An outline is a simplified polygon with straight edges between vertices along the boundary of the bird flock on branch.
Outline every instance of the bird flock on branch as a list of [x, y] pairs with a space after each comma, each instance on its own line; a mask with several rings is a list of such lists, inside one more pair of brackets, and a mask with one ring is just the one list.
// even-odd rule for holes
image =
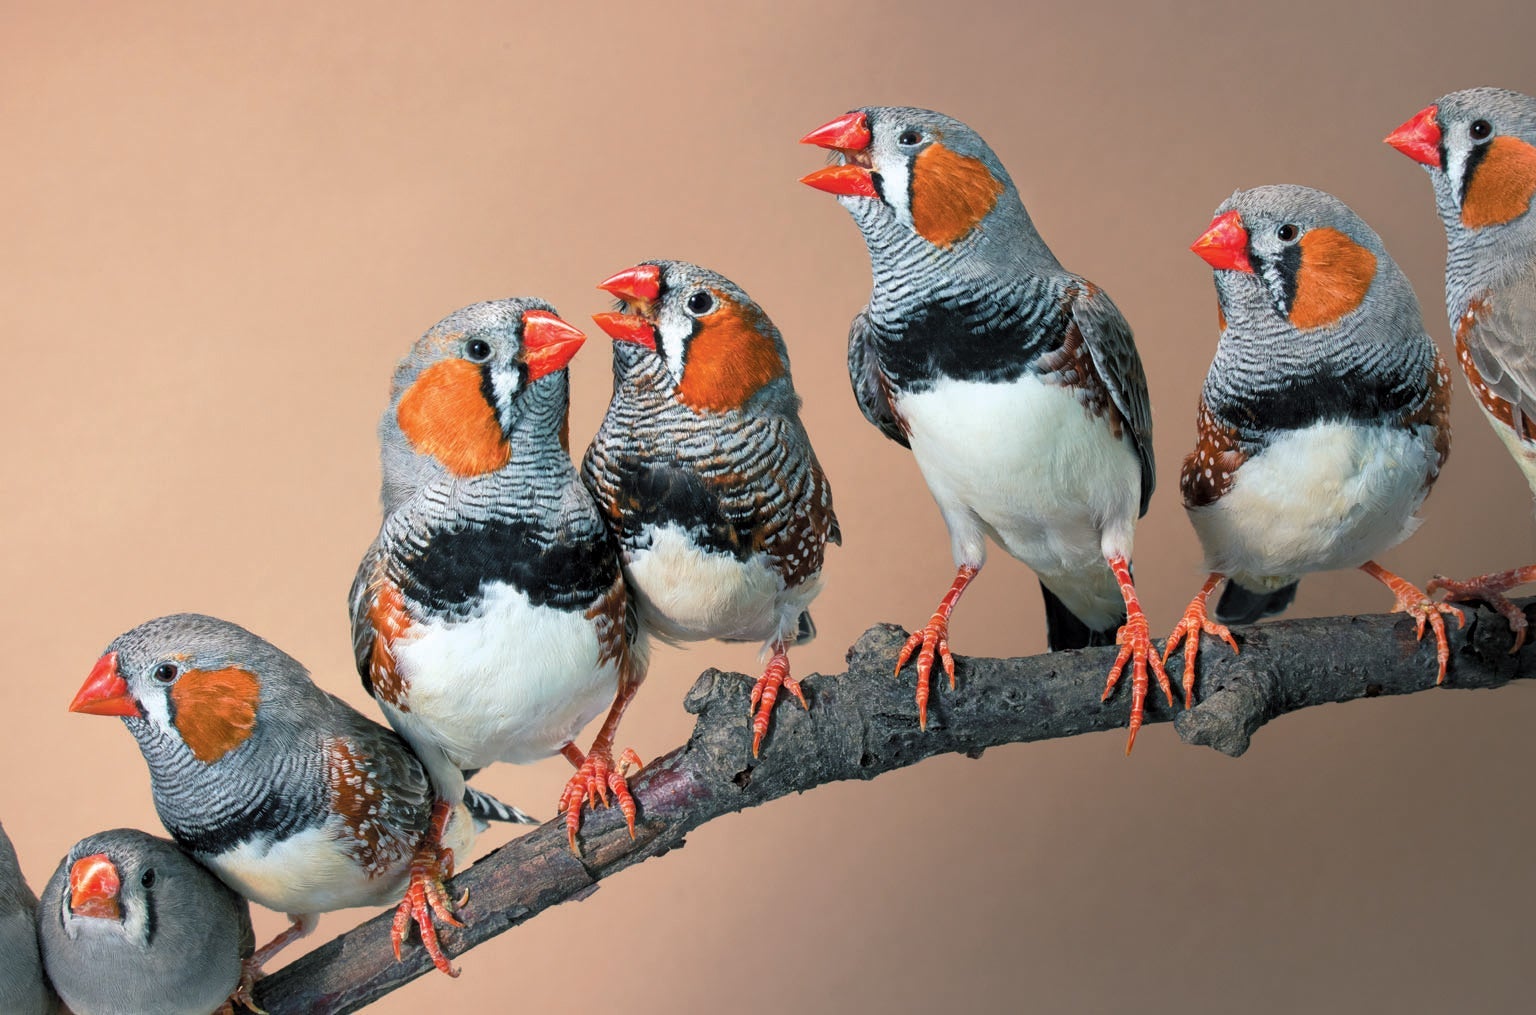
[[[646, 676], [649, 640], [761, 642], [768, 662], [752, 688], [742, 750], [762, 751], [781, 695], [808, 707], [788, 652], [811, 637], [826, 548], [841, 541], [830, 485], [800, 419], [786, 342], [765, 311], [734, 281], [694, 263], [655, 259], [601, 281], [618, 306], [592, 318], [613, 341], [613, 399], [578, 468], [570, 456], [567, 367], [586, 337], [537, 297], [508, 298], [460, 308], [427, 331], [400, 361], [380, 427], [383, 520], [350, 589], [351, 630], [357, 668], [388, 728], [320, 689], [300, 663], [257, 635], [217, 618], [190, 614], [153, 618], [110, 642], [69, 707], [79, 713], [120, 717], [141, 748], [168, 840], [125, 828], [89, 836], [70, 849], [36, 901], [0, 831], [0, 1010], [196, 1013], [257, 1007], [251, 990], [264, 965], [330, 909], [393, 905], [396, 957], [413, 931], [440, 971], [457, 976], [438, 943], [438, 925], [460, 925], [448, 879], [487, 821], [530, 822], [524, 813], [466, 785], [486, 765], [564, 755], [574, 768], [557, 801], [578, 854], [584, 810], [616, 803], [634, 829], [633, 750], [615, 753], [621, 719]], [[1131, 329], [1106, 291], [1061, 266], [1037, 231], [1008, 172], [979, 134], [952, 117], [916, 108], [866, 107], [836, 118], [803, 137], [832, 156], [801, 182], [837, 197], [866, 239], [874, 286], [850, 330], [848, 372], [863, 416], [914, 456], [951, 536], [955, 581], [894, 661], [898, 677], [913, 663], [916, 713], [925, 726], [936, 664], [956, 690], [948, 623], [993, 543], [1034, 569], [1042, 589], [1050, 650], [1118, 645], [1103, 697], [1129, 677], [1129, 753], [1152, 678], [1173, 704], [1168, 665], [1181, 647], [1183, 703], [1191, 705], [1202, 635], [1239, 650], [1228, 628], [1282, 612], [1304, 574], [1358, 567], [1385, 585], [1422, 635], [1432, 632], [1444, 680], [1452, 601], [1483, 600], [1501, 611], [1523, 641], [1526, 618], [1504, 593], [1536, 577], [1536, 566], [1419, 587], [1375, 562], [1409, 534], [1450, 449], [1450, 372], [1425, 329], [1413, 287], [1370, 227], [1336, 197], [1297, 185], [1235, 191], [1191, 248], [1213, 268], [1221, 329], [1178, 484], [1210, 571], [1159, 654], [1133, 582], [1133, 534], [1155, 487], [1150, 395]], [[1536, 486], [1536, 99], [1482, 87], [1443, 96], [1385, 139], [1428, 171], [1448, 242], [1446, 302], [1458, 363], [1484, 415]], [[291, 915], [289, 929], [257, 949], [246, 900]], [[576, 738], [607, 710], [585, 751]]]

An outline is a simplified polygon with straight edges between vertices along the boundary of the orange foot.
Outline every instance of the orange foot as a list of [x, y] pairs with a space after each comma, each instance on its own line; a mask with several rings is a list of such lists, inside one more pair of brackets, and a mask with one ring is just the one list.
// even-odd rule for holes
[[941, 661], [952, 691], [955, 686], [955, 666], [948, 642], [948, 621], [965, 587], [979, 574], [979, 566], [963, 565], [958, 568], [954, 582], [925, 627], [910, 635], [899, 655], [895, 669], [897, 677], [915, 651], [919, 650], [916, 665], [918, 679], [915, 698], [919, 713], [920, 727], [926, 729], [927, 704], [930, 696], [930, 678], [936, 653]]
[[598, 741], [583, 759], [573, 747], [566, 755], [578, 769], [568, 781], [560, 799], [558, 810], [564, 813], [570, 846], [573, 852], [580, 855], [577, 839], [583, 808], [599, 801], [606, 807], [610, 805], [610, 791], [625, 817], [631, 839], [635, 837], [636, 804], [627, 784], [626, 776], [631, 766], [638, 769], [644, 766], [634, 749], [627, 749], [622, 753], [619, 766], [615, 767], [611, 747]]
[[1443, 591], [1447, 602], [1483, 601], [1505, 617], [1515, 635], [1515, 641], [1509, 653], [1518, 652], [1526, 637], [1528, 623], [1523, 610], [1503, 594], [1516, 586], [1536, 581], [1536, 564], [1499, 573], [1480, 576], [1464, 580], [1454, 580], [1435, 575], [1425, 588], [1429, 596]]
[[255, 983], [263, 974], [253, 955], [241, 961], [241, 975], [236, 988], [222, 1007], [216, 1010], [215, 1015], [234, 1015], [237, 1005], [243, 1009], [256, 1015], [267, 1015], [266, 1011], [255, 1002], [253, 991]]
[[1124, 557], [1114, 556], [1107, 561], [1116, 576], [1126, 608], [1127, 620], [1117, 633], [1116, 644], [1120, 646], [1115, 662], [1111, 668], [1101, 700], [1108, 700], [1118, 683], [1127, 662], [1132, 662], [1132, 698], [1126, 754], [1130, 755], [1138, 732], [1144, 721], [1144, 704], [1149, 685], [1147, 672], [1149, 664], [1171, 707], [1174, 703], [1172, 688], [1161, 658], [1152, 646], [1148, 621], [1140, 605], [1129, 570], [1129, 563]]
[[1184, 675], [1183, 680], [1184, 704], [1186, 709], [1192, 707], [1196, 670], [1196, 660], [1202, 633], [1223, 639], [1236, 655], [1240, 650], [1227, 627], [1207, 618], [1207, 598], [1224, 577], [1218, 573], [1212, 573], [1192, 601], [1166, 642], [1162, 660], [1165, 666], [1181, 642], [1185, 643]]
[[417, 925], [422, 943], [438, 970], [455, 978], [460, 972], [447, 960], [438, 940], [435, 920], [461, 929], [464, 925], [455, 915], [454, 908], [468, 902], [468, 892], [455, 903], [449, 899], [444, 882], [452, 877], [454, 866], [453, 851], [442, 845], [442, 839], [452, 808], [448, 801], [438, 800], [434, 802], [430, 827], [411, 860], [409, 881], [405, 896], [397, 908], [392, 925], [391, 938], [396, 961], [400, 961], [402, 945], [413, 922]]
[[790, 675], [789, 664], [785, 647], [782, 643], [776, 643], [773, 648], [773, 655], [762, 676], [757, 679], [751, 691], [749, 709], [753, 732], [753, 744], [752, 751], [754, 758], [758, 756], [760, 745], [769, 728], [772, 709], [776, 701], [781, 687], [786, 688], [797, 698], [802, 707], [808, 711], [809, 707], [798, 682]]
[[1417, 639], [1422, 640], [1427, 622], [1434, 632], [1437, 643], [1438, 674], [1437, 685], [1444, 681], [1449, 656], [1448, 640], [1442, 615], [1454, 615], [1460, 627], [1464, 626], [1465, 618], [1461, 610], [1454, 606], [1434, 601], [1408, 581], [1384, 569], [1372, 561], [1362, 565], [1360, 569], [1383, 583], [1395, 596], [1394, 610], [1406, 613], [1415, 619]]

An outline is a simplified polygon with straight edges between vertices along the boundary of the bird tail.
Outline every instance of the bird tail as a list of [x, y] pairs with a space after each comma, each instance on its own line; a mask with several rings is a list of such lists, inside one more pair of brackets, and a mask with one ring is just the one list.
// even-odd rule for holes
[[464, 803], [473, 818], [477, 832], [484, 831], [490, 822], [499, 822], [523, 824], [540, 824], [538, 820], [515, 807], [504, 803], [487, 793], [472, 787], [465, 786]]
[[1123, 611], [1107, 630], [1098, 630], [1093, 628], [1069, 610], [1059, 597], [1042, 582], [1040, 587], [1044, 598], [1047, 630], [1048, 648], [1052, 651], [1110, 645], [1114, 644], [1117, 631], [1125, 623], [1126, 617]]
[[1265, 617], [1280, 614], [1293, 603], [1300, 579], [1270, 592], [1258, 592], [1245, 588], [1229, 578], [1215, 610], [1216, 619], [1225, 624], [1252, 624]]

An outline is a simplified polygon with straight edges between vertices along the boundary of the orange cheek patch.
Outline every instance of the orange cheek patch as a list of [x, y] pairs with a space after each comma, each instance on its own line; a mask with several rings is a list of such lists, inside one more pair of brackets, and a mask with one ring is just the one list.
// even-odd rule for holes
[[961, 155], [936, 142], [920, 153], [914, 162], [911, 207], [914, 226], [925, 239], [939, 247], [948, 247], [968, 235], [993, 208], [1004, 188], [980, 160]]
[[511, 455], [495, 413], [482, 392], [480, 368], [462, 359], [451, 359], [437, 363], [423, 371], [402, 398], [397, 411], [397, 419], [403, 433], [417, 451], [434, 457], [453, 475], [464, 478], [494, 471], [506, 465]]
[[245, 669], [232, 667], [216, 671], [186, 670], [169, 693], [174, 710], [174, 724], [196, 759], [206, 763], [215, 762], [247, 740], [255, 728], [260, 682], [256, 675]]
[[1376, 273], [1376, 257], [1338, 230], [1321, 227], [1310, 230], [1300, 239], [1301, 257], [1296, 283], [1296, 294], [1289, 317], [1297, 328], [1308, 329], [1331, 324], [1361, 304]]
[[1475, 168], [1467, 186], [1461, 212], [1461, 222], [1470, 229], [1508, 223], [1526, 212], [1536, 191], [1536, 148], [1516, 138], [1501, 136], [1491, 141], [1486, 155]]
[[716, 313], [703, 320], [689, 347], [682, 380], [678, 387], [678, 400], [695, 410], [719, 412], [739, 408], [761, 388], [784, 374], [784, 368], [776, 346], [759, 326], [760, 315], [723, 301]]

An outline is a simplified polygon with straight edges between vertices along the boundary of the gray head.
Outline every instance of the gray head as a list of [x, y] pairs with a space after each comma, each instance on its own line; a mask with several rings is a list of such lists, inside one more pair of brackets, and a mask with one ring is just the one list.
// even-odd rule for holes
[[252, 933], [247, 904], [169, 841], [132, 829], [118, 829], [89, 836], [72, 847], [46, 886], [40, 906], [39, 939], [47, 973], [65, 1002], [78, 1013], [139, 1012], [205, 1013], [219, 1006], [238, 985], [242, 959], [252, 951]]
[[142, 745], [182, 743], [196, 760], [212, 765], [237, 752], [257, 732], [259, 711], [274, 721], [318, 704], [327, 698], [313, 684], [302, 665], [265, 640], [233, 623], [197, 614], [177, 614], [151, 620], [114, 639], [91, 672], [71, 706], [71, 711], [120, 716]]
[[620, 381], [644, 379], [696, 413], [753, 412], [796, 412], [799, 401], [794, 394], [787, 351], [778, 329], [753, 299], [730, 279], [711, 270], [683, 261], [651, 260], [610, 277], [599, 286], [619, 298], [621, 312], [594, 315], [594, 321], [615, 340], [615, 370]]
[[1271, 334], [1281, 328], [1292, 329], [1327, 345], [1331, 336], [1346, 335], [1357, 339], [1356, 326], [1368, 320], [1394, 334], [1405, 328], [1422, 335], [1418, 304], [1410, 285], [1386, 251], [1378, 235], [1346, 205], [1327, 193], [1298, 185], [1277, 185], [1237, 191], [1219, 206], [1212, 224], [1190, 248], [1212, 265], [1225, 326]]
[[1056, 262], [1034, 228], [1010, 176], [988, 144], [965, 123], [935, 111], [906, 107], [868, 106], [840, 116], [800, 139], [832, 151], [833, 164], [801, 179], [808, 186], [834, 194], [853, 215], [877, 260], [915, 241], [931, 256], [935, 250], [958, 256], [978, 257], [996, 263], [1056, 266]]
[[1514, 91], [1492, 88], [1474, 88], [1448, 94], [1419, 112], [1385, 139], [1387, 143], [1424, 166], [1430, 175], [1449, 246], [1447, 292], [1453, 320], [1473, 291], [1493, 285], [1529, 268], [1536, 255], [1536, 215], [1531, 211], [1536, 189], [1536, 99]]
[[561, 319], [548, 302], [532, 298], [513, 298], [470, 305], [444, 318], [417, 341], [395, 371], [390, 405], [379, 425], [383, 465], [383, 499], [386, 512], [426, 482], [441, 474], [464, 479], [496, 472], [514, 460], [521, 444], [552, 445], [562, 438], [568, 398], [567, 366], [586, 337]]

